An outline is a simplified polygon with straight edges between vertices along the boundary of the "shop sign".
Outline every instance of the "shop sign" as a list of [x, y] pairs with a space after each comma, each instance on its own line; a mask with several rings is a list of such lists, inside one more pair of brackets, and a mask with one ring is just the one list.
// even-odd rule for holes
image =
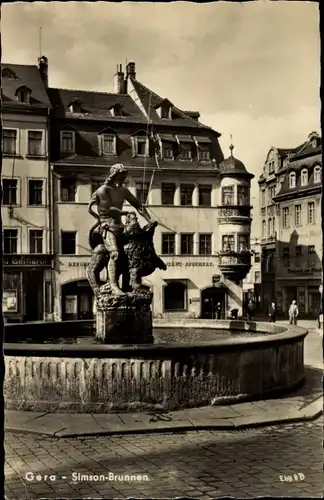
[[50, 266], [52, 262], [52, 255], [8, 255], [8, 254], [3, 257], [3, 262], [4, 266]]
[[89, 262], [81, 261], [75, 261], [73, 262], [69, 262], [68, 265], [70, 267], [85, 267], [89, 266], [90, 263]]
[[11, 313], [18, 312], [17, 290], [3, 290], [2, 309], [5, 314], [6, 312]]
[[183, 262], [177, 261], [179, 262], [172, 262], [166, 263], [167, 267], [186, 267], [184, 268], [191, 267], [208, 267], [213, 266], [213, 263], [211, 262], [194, 262], [186, 261], [188, 262]]

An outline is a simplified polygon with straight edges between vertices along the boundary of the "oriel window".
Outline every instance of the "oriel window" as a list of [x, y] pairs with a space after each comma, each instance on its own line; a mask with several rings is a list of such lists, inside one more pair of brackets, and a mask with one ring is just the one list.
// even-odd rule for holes
[[234, 205], [234, 186], [227, 186], [222, 188], [222, 204], [225, 205]]
[[228, 252], [231, 251], [235, 251], [235, 242], [234, 235], [223, 235], [222, 238], [222, 251]]

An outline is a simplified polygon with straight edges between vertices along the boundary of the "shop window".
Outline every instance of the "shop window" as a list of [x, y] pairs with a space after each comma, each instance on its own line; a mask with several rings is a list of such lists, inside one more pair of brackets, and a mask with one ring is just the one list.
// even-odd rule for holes
[[30, 230], [29, 233], [29, 241], [30, 253], [33, 254], [42, 254], [43, 252], [43, 230]]
[[238, 205], [244, 206], [249, 205], [249, 190], [248, 186], [239, 186], [237, 187]]
[[161, 201], [162, 205], [172, 205], [174, 204], [175, 184], [166, 183], [162, 183], [161, 190]]
[[60, 152], [63, 153], [74, 153], [75, 151], [75, 132], [70, 130], [63, 130], [62, 132], [61, 130], [60, 141]]
[[3, 179], [2, 182], [2, 201], [3, 205], [10, 205], [8, 206], [17, 205], [18, 203], [18, 183], [17, 179]]
[[210, 207], [211, 205], [211, 198], [212, 186], [206, 185], [199, 185], [199, 206], [204, 207]]
[[62, 231], [61, 234], [61, 253], [67, 255], [71, 255], [76, 254], [76, 232], [72, 231]]
[[149, 191], [149, 183], [143, 182], [145, 183], [136, 183], [136, 197], [140, 202], [140, 203], [144, 205], [147, 204], [148, 197]]
[[199, 254], [202, 255], [211, 255], [212, 253], [212, 235], [210, 234], [200, 234], [199, 237]]
[[17, 145], [18, 131], [15, 129], [3, 129], [2, 134], [2, 142], [3, 154], [14, 155], [18, 153], [17, 149]]
[[162, 254], [165, 255], [174, 255], [175, 253], [175, 234], [171, 233], [163, 233], [162, 236]]
[[308, 224], [314, 224], [315, 220], [315, 203], [313, 202], [309, 202], [308, 205]]
[[234, 186], [227, 186], [222, 188], [222, 205], [234, 205]]
[[64, 202], [75, 202], [76, 196], [76, 181], [73, 179], [61, 179], [60, 181], [61, 195], [61, 201]]
[[43, 203], [43, 182], [42, 180], [38, 180], [30, 179], [28, 183], [28, 204], [33, 206], [42, 205]]
[[28, 155], [33, 156], [40, 156], [44, 155], [43, 146], [43, 132], [41, 131], [28, 131]]
[[223, 235], [222, 238], [222, 251], [227, 252], [234, 252], [235, 250], [235, 240], [234, 235]]
[[181, 254], [184, 255], [193, 255], [193, 234], [187, 234], [183, 233], [182, 235], [181, 233]]
[[170, 280], [164, 288], [164, 312], [175, 311], [183, 311], [187, 309], [187, 284], [181, 281], [175, 280]]
[[192, 185], [187, 185], [181, 184], [180, 187], [180, 195], [181, 205], [184, 206], [191, 206], [192, 204], [192, 198], [194, 186]]
[[7, 254], [17, 254], [18, 252], [18, 229], [4, 229], [3, 232], [3, 245], [4, 253]]

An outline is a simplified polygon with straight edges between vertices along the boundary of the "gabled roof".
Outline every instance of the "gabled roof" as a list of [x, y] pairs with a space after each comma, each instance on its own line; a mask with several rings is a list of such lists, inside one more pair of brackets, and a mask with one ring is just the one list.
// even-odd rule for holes
[[134, 78], [130, 78], [134, 88], [146, 112], [153, 124], [162, 125], [173, 127], [177, 126], [182, 127], [192, 127], [196, 129], [198, 128], [212, 130], [211, 128], [198, 122], [193, 118], [186, 114], [178, 108], [173, 107], [174, 110], [179, 116], [169, 121], [161, 118], [158, 114], [156, 110], [163, 102], [170, 102], [169, 100], [161, 97]]
[[[17, 103], [16, 93], [19, 88], [26, 87], [31, 90], [31, 100], [29, 106], [50, 107], [50, 102], [46, 92], [46, 90], [38, 69], [36, 65], [25, 65], [1, 63], [1, 71], [7, 69], [15, 74], [15, 78], [2, 77], [2, 93], [5, 101], [8, 102]], [[19, 103], [20, 107], [23, 104]]]
[[[147, 124], [147, 119], [140, 109], [129, 95], [121, 94], [76, 90], [49, 88], [48, 91], [53, 108], [54, 116], [59, 118], [70, 117], [79, 119], [96, 120], [122, 121]], [[68, 107], [74, 99], [79, 99], [87, 112], [76, 117], [70, 113]], [[121, 106], [126, 116], [113, 116], [110, 110], [117, 105]]]

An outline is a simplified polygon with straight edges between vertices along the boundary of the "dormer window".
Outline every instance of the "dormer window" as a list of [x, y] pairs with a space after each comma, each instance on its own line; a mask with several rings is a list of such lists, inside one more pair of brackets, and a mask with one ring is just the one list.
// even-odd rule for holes
[[303, 169], [301, 173], [301, 186], [306, 186], [308, 183], [308, 171], [307, 169]]
[[164, 119], [170, 119], [171, 117], [171, 108], [165, 105], [161, 107], [161, 118]]
[[111, 113], [114, 117], [121, 117], [125, 115], [123, 108], [124, 106], [119, 103], [115, 103], [110, 109]]
[[317, 147], [317, 139], [313, 139], [312, 143], [312, 147], [315, 148]]
[[60, 152], [65, 154], [70, 153], [75, 153], [75, 132], [72, 130], [62, 130], [60, 134]]
[[321, 182], [321, 167], [319, 166], [315, 166], [314, 171], [314, 183], [318, 183]]
[[296, 176], [295, 172], [291, 172], [289, 175], [289, 188], [295, 188], [296, 186]]
[[21, 88], [17, 89], [16, 94], [18, 102], [22, 103], [26, 103], [29, 104], [30, 102], [31, 90], [27, 87], [19, 87]]
[[157, 107], [156, 105], [156, 110], [158, 114], [161, 119], [166, 119], [170, 120], [172, 117], [172, 109], [173, 105], [172, 104], [168, 99], [164, 99]]
[[69, 111], [74, 114], [80, 114], [85, 112], [83, 108], [82, 103], [80, 100], [81, 99], [76, 98], [70, 103], [69, 107]]
[[17, 78], [15, 74], [12, 70], [8, 68], [4, 68], [1, 73], [3, 79], [4, 78], [11, 79], [15, 79]]
[[116, 136], [111, 134], [103, 134], [100, 136], [101, 142], [102, 155], [116, 155]]
[[147, 154], [147, 139], [143, 137], [138, 137], [134, 140], [136, 140], [136, 156], [146, 156]]

